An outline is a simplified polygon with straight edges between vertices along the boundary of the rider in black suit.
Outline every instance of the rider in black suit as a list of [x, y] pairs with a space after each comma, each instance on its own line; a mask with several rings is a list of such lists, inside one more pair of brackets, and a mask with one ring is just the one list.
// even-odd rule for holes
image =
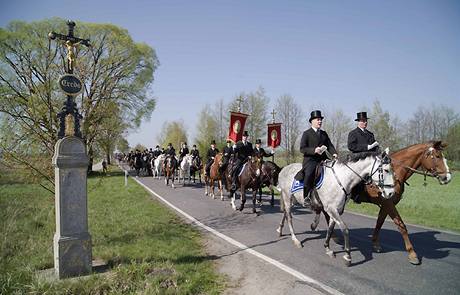
[[207, 177], [208, 176], [210, 176], [210, 168], [214, 161], [215, 157], [219, 152], [219, 150], [215, 147], [216, 143], [215, 140], [212, 140], [211, 143], [211, 147], [209, 150], [208, 148], [207, 157], [206, 169], [205, 169]]
[[358, 112], [357, 115], [357, 119], [354, 120], [358, 122], [357, 128], [349, 132], [348, 139], [348, 148], [351, 152], [356, 153], [370, 151], [377, 151], [379, 145], [376, 141], [373, 133], [367, 130], [367, 124], [368, 118], [366, 112]]
[[[351, 152], [356, 153], [371, 151], [379, 151], [379, 143], [376, 141], [373, 133], [367, 130], [368, 121], [367, 112], [358, 112], [355, 121], [357, 121], [357, 128], [349, 132], [348, 139], [348, 148]], [[365, 182], [361, 182], [354, 187], [351, 194], [351, 198], [357, 203], [361, 203], [360, 198], [360, 193], [364, 190]]]
[[264, 149], [260, 147], [261, 143], [261, 139], [257, 139], [256, 141], [256, 145], [254, 149], [253, 155], [256, 156], [257, 156], [262, 159], [264, 157], [270, 157], [274, 155], [274, 151], [271, 152], [273, 153], [267, 153]]
[[235, 167], [233, 171], [232, 178], [232, 185], [231, 190], [234, 191], [236, 190], [237, 178], [241, 168], [248, 158], [253, 155], [253, 149], [252, 145], [253, 144], [248, 141], [248, 136], [249, 136], [247, 131], [244, 131], [242, 136], [242, 140], [240, 141], [235, 145], [233, 147], [234, 152], [236, 156]]
[[309, 121], [311, 124], [311, 128], [303, 132], [300, 144], [300, 151], [304, 156], [302, 167], [303, 174], [298, 172], [295, 179], [300, 180], [303, 178], [304, 182], [304, 191], [305, 205], [309, 205], [311, 201], [310, 198], [310, 192], [314, 185], [314, 178], [317, 165], [323, 160], [327, 159], [325, 149], [336, 158], [337, 152], [328, 135], [325, 131], [321, 130], [323, 116], [321, 115], [321, 111], [316, 110], [311, 112]]

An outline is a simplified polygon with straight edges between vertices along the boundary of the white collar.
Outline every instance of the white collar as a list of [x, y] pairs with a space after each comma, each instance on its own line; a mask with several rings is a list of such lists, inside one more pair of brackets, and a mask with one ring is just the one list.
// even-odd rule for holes
[[311, 127], [314, 131], [316, 133], [318, 129], [318, 128]]
[[365, 132], [365, 129], [361, 128], [358, 126], [358, 127], [361, 131]]

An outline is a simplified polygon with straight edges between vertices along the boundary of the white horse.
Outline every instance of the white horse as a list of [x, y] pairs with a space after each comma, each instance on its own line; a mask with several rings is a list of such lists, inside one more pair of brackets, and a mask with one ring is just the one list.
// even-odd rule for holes
[[[351, 264], [350, 248], [348, 227], [341, 217], [346, 203], [349, 199], [352, 188], [362, 181], [371, 182], [377, 186], [383, 197], [388, 199], [392, 197], [394, 193], [394, 183], [393, 174], [387, 149], [384, 153], [364, 153], [349, 155], [349, 159], [334, 161], [326, 161], [325, 166], [322, 185], [318, 188], [312, 191], [312, 203], [317, 202], [330, 217], [325, 244], [326, 252], [330, 257], [335, 257], [334, 253], [329, 247], [329, 241], [335, 225], [337, 223], [343, 232], [345, 243], [345, 254], [343, 257], [347, 266]], [[281, 191], [281, 208], [284, 212], [283, 216], [277, 231], [281, 237], [285, 220], [287, 219], [290, 230], [292, 240], [297, 247], [302, 247], [302, 243], [297, 238], [294, 232], [292, 222], [291, 207], [294, 202], [304, 205], [303, 189], [293, 193], [291, 191], [295, 175], [302, 168], [302, 164], [298, 163], [294, 163], [287, 166], [282, 169], [279, 175], [279, 184], [277, 188]], [[318, 223], [320, 210], [315, 209], [316, 213], [315, 222]]]
[[161, 175], [163, 163], [166, 156], [164, 154], [160, 154], [156, 159], [152, 160], [153, 162], [153, 166], [152, 164], [153, 170], [153, 177], [159, 179], [161, 179]]
[[189, 154], [188, 154], [183, 157], [180, 165], [179, 178], [182, 178], [183, 180], [184, 186], [185, 184], [185, 177], [187, 176], [190, 184], [191, 180], [191, 177], [190, 168], [192, 164], [192, 156]]

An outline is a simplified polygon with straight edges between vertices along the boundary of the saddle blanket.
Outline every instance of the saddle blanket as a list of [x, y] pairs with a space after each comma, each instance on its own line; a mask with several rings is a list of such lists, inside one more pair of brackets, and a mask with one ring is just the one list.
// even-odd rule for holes
[[[299, 190], [303, 190], [304, 185], [304, 181], [303, 180], [299, 181], [294, 178], [291, 186], [291, 190], [290, 190], [292, 194], [298, 192]], [[325, 169], [322, 165], [321, 168], [320, 175], [316, 180], [315, 185], [316, 189], [318, 189], [322, 186], [324, 178], [324, 169]]]
[[248, 162], [244, 163], [244, 164], [241, 168], [238, 174], [238, 177], [241, 176], [242, 173], [247, 163]]

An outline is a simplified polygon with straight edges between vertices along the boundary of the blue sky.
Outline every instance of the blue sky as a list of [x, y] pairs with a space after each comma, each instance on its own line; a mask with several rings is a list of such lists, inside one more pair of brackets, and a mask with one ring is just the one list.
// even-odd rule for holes
[[9, 1], [1, 0], [0, 26], [4, 27], [12, 20], [32, 21], [56, 16], [62, 18], [89, 22], [112, 23], [127, 29], [136, 41], [145, 42], [155, 48], [161, 64], [156, 73], [151, 92], [157, 99], [157, 107], [150, 121], [143, 123], [140, 129], [127, 137], [131, 145], [138, 143], [153, 147], [164, 120], [183, 120], [188, 129], [189, 142], [193, 141], [199, 111], [206, 104], [221, 98], [228, 102], [235, 95], [242, 91], [253, 91], [262, 85], [273, 102], [282, 94], [291, 94], [306, 112], [317, 108], [329, 110], [339, 108], [352, 117], [364, 107], [370, 108], [377, 97], [384, 108], [405, 121], [417, 106], [428, 106], [440, 102], [460, 113], [460, 1], [391, 1], [140, 1], [25, 1], [21, 0]]

